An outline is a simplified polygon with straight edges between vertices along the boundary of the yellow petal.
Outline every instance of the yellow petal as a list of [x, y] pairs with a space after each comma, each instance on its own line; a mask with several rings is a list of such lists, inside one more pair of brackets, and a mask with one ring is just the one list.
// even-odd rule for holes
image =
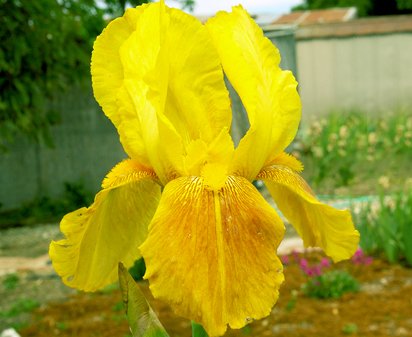
[[304, 167], [303, 166], [303, 165], [298, 159], [288, 153], [282, 152], [272, 158], [267, 166], [275, 165], [286, 166], [297, 172], [302, 172]]
[[117, 165], [107, 176], [103, 183], [103, 190], [98, 193], [93, 204], [89, 208], [84, 207], [65, 216], [61, 221], [60, 228], [66, 238], [57, 242], [53, 241], [50, 246], [49, 253], [54, 268], [66, 285], [86, 291], [95, 291], [117, 280], [117, 267], [119, 262], [123, 262], [126, 266], [130, 267], [136, 259], [140, 257], [138, 246], [144, 241], [147, 235], [147, 228], [152, 218], [158, 204], [160, 196], [160, 186], [154, 182], [155, 174], [132, 160], [126, 160]]
[[[146, 7], [146, 5], [133, 9], [128, 9], [123, 17], [113, 20], [95, 41], [92, 55], [91, 68], [94, 95], [104, 112], [111, 120], [118, 130], [124, 148], [130, 157], [135, 159], [143, 163], [148, 164], [148, 160], [141, 134], [141, 127], [131, 100], [124, 88], [124, 68], [121, 62], [119, 51], [122, 45], [133, 32], [140, 16]], [[134, 133], [123, 134], [124, 127], [120, 127], [124, 120], [128, 120], [129, 126], [133, 128]]]
[[201, 177], [181, 177], [166, 184], [158, 209], [149, 227], [149, 236], [140, 248], [145, 259], [147, 268], [145, 278], [149, 279], [152, 293], [156, 297], [164, 300], [179, 314], [202, 324], [210, 336], [224, 335], [228, 323], [232, 328], [241, 328], [252, 319], [257, 319], [268, 316], [278, 297], [278, 289], [283, 280], [282, 266], [276, 254], [276, 250], [284, 234], [284, 226], [276, 213], [267, 203], [250, 182], [243, 178], [230, 176], [221, 190], [213, 191], [207, 189]]
[[195, 18], [176, 9], [164, 8], [159, 4], [150, 4], [140, 17], [135, 30], [119, 49], [125, 77], [124, 84], [138, 114], [146, 147], [151, 163], [163, 183], [170, 179], [164, 176], [174, 176], [169, 171], [176, 171], [178, 175], [182, 175], [188, 166], [183, 157], [190, 151], [190, 144], [199, 139], [207, 144], [213, 142], [223, 129], [230, 127], [231, 115], [229, 96], [224, 84], [223, 75], [218, 55], [204, 26]]
[[118, 18], [112, 21], [97, 38], [94, 44], [92, 56], [91, 67], [92, 78], [94, 94], [96, 99], [102, 107], [104, 112], [113, 122], [117, 126], [121, 118], [118, 113], [117, 92], [122, 86], [124, 77], [123, 66], [120, 59], [119, 50], [121, 46], [127, 39], [135, 29], [137, 19], [141, 14], [146, 6], [142, 6], [134, 9], [128, 9], [123, 17]]
[[282, 165], [274, 165], [263, 168], [257, 178], [264, 180], [271, 194], [282, 213], [286, 216], [302, 238], [306, 247], [311, 246], [321, 247], [325, 252], [329, 256], [336, 262], [341, 260], [350, 258], [357, 249], [359, 240], [359, 232], [354, 227], [349, 210], [338, 210], [317, 200], [309, 186], [299, 174], [290, 168]]
[[222, 62], [223, 68], [231, 83], [239, 95], [248, 113], [250, 128], [239, 144], [236, 150], [233, 166], [233, 171], [251, 180], [255, 178], [263, 165], [269, 161], [273, 155], [279, 154], [292, 140], [296, 134], [301, 114], [301, 106], [299, 97], [296, 90], [297, 83], [290, 71], [283, 71], [279, 68], [280, 56], [278, 50], [271, 41], [265, 38], [262, 31], [241, 6], [233, 7], [232, 13], [220, 12], [206, 23]]

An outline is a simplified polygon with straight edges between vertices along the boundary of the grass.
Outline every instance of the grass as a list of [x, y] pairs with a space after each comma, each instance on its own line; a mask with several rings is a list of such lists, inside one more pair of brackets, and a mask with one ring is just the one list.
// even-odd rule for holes
[[7, 275], [6, 275], [2, 282], [4, 290], [14, 290], [18, 285], [20, 280], [18, 275], [16, 274], [9, 274]]
[[39, 307], [40, 303], [38, 301], [28, 298], [22, 298], [13, 303], [10, 309], [6, 311], [0, 313], [0, 318], [8, 318], [17, 316], [23, 313], [27, 313], [30, 312]]

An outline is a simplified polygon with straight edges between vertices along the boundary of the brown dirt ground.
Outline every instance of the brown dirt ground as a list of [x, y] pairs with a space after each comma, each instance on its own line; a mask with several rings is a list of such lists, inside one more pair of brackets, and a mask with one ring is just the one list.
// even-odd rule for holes
[[[280, 299], [269, 317], [252, 323], [242, 330], [230, 330], [226, 335], [231, 337], [250, 336], [326, 337], [335, 336], [373, 337], [404, 336], [412, 336], [412, 270], [398, 265], [391, 265], [379, 260], [374, 260], [372, 264], [359, 266], [349, 262], [345, 262], [333, 265], [332, 269], [346, 269], [361, 283], [361, 290], [357, 293], [348, 293], [338, 300], [322, 300], [305, 297], [301, 290], [301, 286], [307, 280], [297, 264], [293, 263], [285, 267], [286, 282], [282, 285]], [[130, 336], [122, 307], [119, 289], [114, 289], [94, 294], [74, 294], [67, 301], [51, 303], [34, 311], [31, 325], [19, 331], [22, 337], [68, 336], [89, 337], [95, 336], [108, 337], [121, 337]], [[191, 335], [189, 321], [174, 316], [168, 307], [150, 297], [147, 283], [140, 283], [163, 324], [171, 337], [187, 337]], [[319, 259], [319, 253], [311, 253], [310, 259]]]

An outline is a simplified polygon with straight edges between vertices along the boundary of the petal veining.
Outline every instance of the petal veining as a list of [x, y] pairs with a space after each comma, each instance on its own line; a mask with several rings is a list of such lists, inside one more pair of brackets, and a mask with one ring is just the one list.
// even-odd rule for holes
[[276, 203], [281, 211], [289, 220], [303, 239], [305, 246], [314, 246], [321, 247], [325, 252], [329, 256], [336, 262], [341, 260], [350, 258], [357, 249], [359, 240], [359, 233], [354, 227], [349, 210], [338, 210], [317, 200], [309, 186], [297, 172], [285, 166], [277, 165], [273, 165], [264, 168], [257, 177], [264, 181]]
[[233, 328], [241, 328], [252, 319], [259, 319], [269, 314], [278, 297], [278, 289], [283, 280], [282, 266], [276, 254], [276, 250], [284, 234], [284, 226], [277, 214], [267, 203], [250, 182], [241, 177], [229, 176], [222, 190], [210, 190], [205, 186], [202, 177], [184, 177], [171, 181], [166, 185], [158, 208], [149, 228], [149, 236], [140, 248], [145, 259], [147, 268], [145, 278], [149, 279], [151, 291], [155, 297], [165, 300], [179, 314], [192, 319], [202, 324], [211, 336], [223, 335], [228, 324]]
[[278, 49], [264, 36], [262, 31], [241, 6], [236, 6], [231, 13], [220, 12], [206, 23], [222, 62], [223, 68], [231, 83], [239, 95], [247, 111], [251, 127], [241, 140], [235, 152], [233, 171], [253, 181], [263, 165], [270, 161], [272, 155], [277, 155], [289, 145], [296, 133], [300, 119], [301, 109], [300, 100], [296, 89], [297, 83], [290, 71], [282, 71], [279, 66], [280, 56]]
[[66, 238], [59, 241], [52, 241], [49, 252], [54, 268], [66, 285], [86, 291], [95, 291], [117, 280], [117, 267], [119, 262], [123, 262], [126, 266], [130, 267], [136, 259], [140, 257], [139, 245], [144, 241], [147, 235], [147, 229], [158, 204], [160, 196], [160, 186], [155, 182], [156, 178], [153, 172], [143, 167], [132, 160], [126, 160], [117, 165], [107, 176], [103, 183], [103, 190], [96, 195], [94, 202], [89, 208], [84, 207], [68, 214], [61, 221], [60, 228]]

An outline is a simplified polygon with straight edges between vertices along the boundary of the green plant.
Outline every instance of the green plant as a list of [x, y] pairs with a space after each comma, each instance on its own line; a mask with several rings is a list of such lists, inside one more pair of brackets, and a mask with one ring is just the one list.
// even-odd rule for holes
[[2, 282], [3, 284], [4, 289], [8, 290], [12, 290], [16, 288], [19, 282], [19, 276], [16, 274], [9, 274], [7, 275], [6, 275]]
[[387, 197], [382, 192], [378, 201], [374, 203], [370, 203], [366, 204], [356, 218], [357, 227], [361, 235], [360, 245], [365, 252], [371, 254], [383, 255], [390, 263], [401, 262], [405, 262], [407, 265], [412, 266], [412, 190], [407, 190]]
[[359, 283], [348, 272], [341, 270], [336, 270], [334, 271], [330, 271], [318, 276], [310, 278], [302, 287], [304, 294], [310, 297], [318, 298], [323, 299], [333, 298], [337, 298], [341, 297], [344, 293], [349, 292], [357, 292], [359, 289]]
[[89, 57], [94, 39], [104, 26], [104, 11], [95, 5], [94, 1], [84, 1], [70, 0], [64, 1], [48, 0], [28, 1], [24, 2], [20, 0], [0, 0], [0, 15], [2, 22], [0, 29], [0, 38], [2, 42], [0, 57], [0, 148], [5, 147], [13, 140], [17, 133], [22, 133], [36, 140], [42, 140], [51, 145], [49, 126], [55, 124], [59, 119], [59, 113], [52, 109], [51, 101], [56, 98], [56, 93], [60, 92], [75, 82], [80, 83], [85, 81], [89, 75]]
[[69, 210], [71, 210], [91, 204], [93, 200], [93, 194], [87, 190], [83, 182], [81, 180], [76, 182], [65, 182], [64, 185], [65, 190], [62, 198], [61, 199], [61, 206], [63, 209], [64, 214]]
[[134, 264], [129, 270], [130, 275], [134, 278], [133, 279], [137, 281], [142, 280], [145, 273], [146, 269], [145, 263], [143, 258], [136, 260]]
[[125, 310], [124, 309], [124, 305], [123, 302], [120, 302], [116, 303], [116, 304], [112, 306], [112, 310], [116, 312], [121, 311]]
[[65, 322], [56, 322], [56, 324], [55, 325], [58, 330], [62, 330], [63, 331], [68, 329], [68, 324]]
[[93, 199], [92, 193], [87, 190], [82, 182], [80, 180], [79, 182], [64, 183], [64, 192], [59, 198], [53, 199], [46, 196], [38, 198], [26, 203], [19, 209], [2, 213], [0, 215], [0, 227], [12, 226], [18, 224], [30, 225], [45, 221], [54, 221], [60, 219], [65, 214], [78, 208], [86, 206], [92, 203]]
[[119, 285], [116, 283], [112, 283], [114, 284], [110, 284], [106, 286], [102, 289], [100, 291], [101, 293], [106, 294], [111, 294], [119, 289]]
[[[62, 93], [75, 83], [83, 84], [89, 81], [89, 63], [94, 40], [110, 17], [121, 15], [127, 6], [137, 6], [150, 0], [39, 0], [33, 1], [11, 0], [0, 0], [0, 39], [2, 43], [0, 51], [0, 150], [6, 149], [19, 133], [37, 141], [43, 140], [47, 145], [53, 145], [49, 128], [60, 120], [60, 112], [53, 108], [53, 102], [59, 99], [57, 93]], [[193, 9], [195, 0], [178, 0], [182, 7]]]
[[291, 295], [291, 297], [287, 303], [285, 308], [287, 312], [291, 312], [296, 306], [297, 301], [298, 297], [298, 291], [296, 290], [292, 290]]
[[351, 182], [355, 175], [355, 162], [354, 158], [358, 155], [359, 147], [357, 136], [363, 134], [367, 133], [367, 124], [365, 115], [357, 112], [352, 112], [345, 114], [341, 114], [331, 113], [327, 118], [313, 123], [307, 128], [302, 130], [298, 138], [300, 143], [297, 147], [300, 149], [303, 161], [316, 163], [313, 167], [313, 171], [311, 179], [314, 183], [318, 185], [328, 177], [332, 179], [336, 186], [346, 186]]
[[400, 112], [379, 117], [371, 117], [364, 113], [357, 111], [353, 111], [345, 113], [331, 113], [325, 118], [314, 122], [300, 130], [295, 141], [290, 148], [302, 161], [307, 168], [310, 175], [308, 179], [316, 185], [320, 185], [326, 181], [333, 187], [348, 186], [354, 179], [359, 169], [363, 167], [370, 167], [371, 163], [377, 163], [391, 156], [398, 156], [402, 158], [408, 158], [412, 148], [412, 114], [408, 112]]
[[28, 299], [24, 298], [20, 299], [14, 303], [13, 304], [10, 309], [1, 313], [0, 312], [0, 317], [1, 317], [5, 318], [18, 316], [19, 314], [29, 312], [33, 310], [38, 307], [40, 305], [38, 301], [32, 299]]
[[358, 332], [358, 326], [356, 324], [352, 323], [346, 323], [342, 328], [342, 332], [347, 335], [354, 334]]
[[252, 327], [249, 325], [245, 325], [247, 326], [244, 326], [241, 330], [243, 336], [251, 336], [252, 334]]

